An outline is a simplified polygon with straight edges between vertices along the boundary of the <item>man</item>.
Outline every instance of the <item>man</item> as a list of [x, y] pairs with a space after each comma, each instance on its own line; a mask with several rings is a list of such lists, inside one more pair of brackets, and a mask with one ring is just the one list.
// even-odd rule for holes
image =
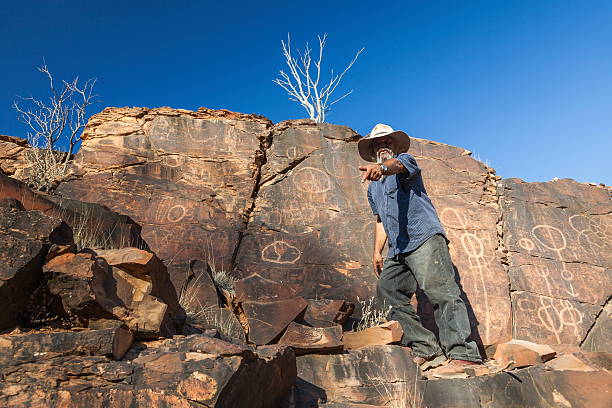
[[[375, 273], [379, 279], [377, 285], [378, 295], [392, 307], [388, 318], [399, 321], [404, 331], [403, 344], [412, 348], [416, 363], [424, 370], [444, 364], [436, 369], [435, 375], [450, 375], [462, 372], [465, 365], [481, 363], [481, 359], [476, 343], [469, 340], [470, 328], [466, 307], [460, 296], [460, 290], [455, 280], [454, 270], [450, 257], [444, 230], [424, 187], [420, 170], [413, 156], [407, 153], [410, 145], [410, 138], [405, 132], [393, 130], [389, 125], [377, 124], [367, 136], [358, 141], [359, 154], [364, 160], [377, 163], [358, 167], [363, 172], [362, 183], [369, 179], [368, 200], [376, 219], [373, 262]], [[424, 328], [410, 303], [411, 298], [418, 286], [426, 294], [433, 306], [435, 319], [439, 329], [441, 348], [432, 332]], [[382, 251], [387, 239], [389, 247], [387, 257], [383, 262]]]

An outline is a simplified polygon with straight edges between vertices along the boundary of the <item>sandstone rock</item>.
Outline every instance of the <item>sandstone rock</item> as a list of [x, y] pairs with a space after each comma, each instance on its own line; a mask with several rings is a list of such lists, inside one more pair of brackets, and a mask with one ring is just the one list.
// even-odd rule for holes
[[372, 327], [356, 332], [344, 332], [343, 339], [344, 347], [348, 350], [357, 349], [368, 346], [393, 344], [399, 342], [403, 335], [403, 331], [400, 325], [397, 321], [390, 321], [380, 325]]
[[[414, 386], [418, 376], [417, 367], [412, 361], [412, 356], [408, 348], [397, 346], [372, 346], [339, 354], [321, 355], [306, 355], [297, 357], [298, 378], [293, 388], [292, 393], [285, 401], [283, 407], [302, 407], [325, 406], [336, 404], [341, 407], [359, 404], [381, 406], [402, 406], [412, 398], [415, 390]], [[418, 400], [418, 395], [413, 396]]]
[[[163, 108], [154, 109], [136, 108], [108, 108], [91, 118], [83, 134], [83, 143], [72, 168], [73, 180], [61, 184], [57, 191], [60, 195], [102, 204], [117, 212], [128, 215], [142, 225], [142, 236], [160, 258], [178, 264], [197, 259], [206, 259], [214, 263], [218, 269], [232, 270], [231, 259], [244, 225], [243, 216], [250, 209], [258, 175], [258, 165], [263, 159], [263, 150], [268, 142], [270, 121], [257, 115], [247, 115], [226, 111], [214, 111], [203, 108], [196, 112]], [[209, 254], [213, 254], [214, 259], [208, 259]]]
[[0, 171], [12, 176], [19, 178], [23, 176], [23, 172], [25, 168], [29, 167], [29, 164], [26, 158], [26, 153], [29, 147], [26, 139], [23, 139], [4, 135], [0, 135]]
[[594, 323], [592, 328], [591, 328], [581, 346], [584, 350], [593, 351], [604, 351], [612, 354], [612, 336], [609, 335], [612, 333], [612, 300], [608, 300], [608, 301]]
[[280, 344], [291, 346], [298, 355], [314, 353], [321, 353], [339, 351], [343, 350], [342, 335], [342, 330], [339, 326], [323, 328], [310, 327], [291, 322], [285, 332], [279, 341]]
[[49, 216], [60, 218], [69, 225], [74, 233], [74, 239], [81, 247], [92, 246], [104, 247], [137, 246], [144, 248], [149, 248], [140, 236], [140, 226], [127, 216], [117, 214], [98, 204], [89, 203], [33, 192], [23, 183], [0, 172], [0, 199], [18, 200], [25, 210], [37, 210]]
[[612, 396], [608, 393], [601, 390], [608, 390], [612, 382], [612, 375], [603, 371], [584, 372], [572, 371], [557, 372], [553, 371], [546, 371], [540, 366], [514, 370], [511, 375], [507, 373], [500, 373], [495, 375], [474, 377], [466, 379], [459, 379], [428, 381], [419, 382], [423, 406], [446, 408], [465, 408], [480, 407], [486, 404], [497, 407], [521, 407], [548, 408], [552, 406], [567, 407], [608, 407], [612, 401]]
[[[216, 266], [245, 278], [257, 273], [263, 280], [299, 287], [298, 295], [308, 298], [365, 299], [374, 294], [375, 280], [369, 265], [374, 222], [365, 197], [366, 184], [361, 184], [356, 147], [357, 134], [348, 128], [302, 120], [274, 124], [262, 117], [202, 109], [197, 112], [170, 109], [110, 108], [92, 118], [85, 131], [83, 146], [72, 169], [72, 178], [57, 189], [64, 197], [83, 198], [128, 215], [143, 224], [143, 233], [161, 259], [174, 266], [213, 256]], [[467, 150], [413, 137], [411, 150], [423, 171], [424, 183], [450, 239], [450, 249], [471, 320], [473, 337], [485, 347], [517, 338], [542, 343], [581, 344], [611, 292], [609, 238], [610, 214], [609, 189], [563, 180], [550, 183], [526, 183], [513, 179], [500, 181], [492, 169], [471, 158]], [[417, 309], [426, 326], [436, 331], [430, 304], [420, 296]]]
[[116, 359], [121, 359], [132, 344], [133, 336], [125, 327], [119, 326], [111, 329], [72, 332], [74, 331], [30, 333], [14, 335], [6, 335], [0, 336], [0, 344], [2, 352], [0, 354], [0, 367], [7, 367], [13, 365], [29, 363], [65, 356], [105, 356], [109, 355]]
[[17, 324], [30, 296], [39, 285], [42, 278], [42, 267], [47, 251], [52, 244], [66, 244], [72, 241], [72, 234], [69, 228], [60, 219], [49, 217], [37, 211], [22, 211], [12, 208], [0, 207], [0, 296], [3, 300], [0, 306], [0, 330], [12, 327]]
[[504, 244], [509, 253], [509, 272], [513, 304], [514, 337], [540, 343], [581, 344], [611, 291], [612, 256], [608, 248], [612, 239], [609, 232], [612, 219], [609, 192], [605, 189], [578, 183], [571, 180], [560, 180], [553, 183], [525, 183], [516, 179], [503, 180], [501, 192], [504, 215]]
[[308, 306], [304, 318], [305, 323], [311, 326], [318, 327], [330, 327], [338, 324], [342, 326], [352, 314], [355, 307], [354, 304], [342, 300], [322, 299], [315, 300], [313, 299], [308, 299]]
[[239, 301], [252, 301], [265, 302], [293, 298], [298, 296], [301, 288], [296, 284], [288, 284], [282, 281], [274, 281], [263, 278], [257, 274], [253, 274], [248, 277], [236, 281], [235, 285], [236, 299]]
[[596, 369], [591, 366], [587, 360], [579, 358], [579, 355], [573, 354], [566, 354], [555, 358], [547, 362], [546, 366], [554, 370], [561, 371], [569, 370], [576, 371], [596, 371]]
[[[171, 285], [163, 264], [153, 255], [134, 248], [127, 248], [122, 250], [101, 251], [97, 256], [93, 253], [65, 254], [54, 258], [44, 266], [46, 286], [51, 294], [57, 297], [61, 306], [60, 314], [77, 317], [81, 325], [88, 326], [98, 319], [117, 319], [123, 322], [140, 337], [170, 336], [180, 331], [184, 320], [184, 312], [178, 303], [174, 289]], [[137, 262], [146, 258], [144, 265]], [[114, 266], [108, 264], [107, 257], [111, 262]], [[132, 270], [120, 269], [124, 267]]]
[[210, 311], [219, 309], [220, 301], [216, 287], [211, 275], [212, 271], [207, 263], [198, 260], [190, 261], [188, 266], [185, 270], [184, 277], [177, 283], [181, 284], [179, 294], [179, 302], [186, 312], [188, 317], [192, 323], [202, 319], [199, 317], [208, 317]]
[[556, 353], [550, 346], [538, 344], [526, 341], [516, 340], [512, 340], [512, 341], [498, 345], [494, 357], [497, 363], [504, 366], [513, 360], [515, 368], [530, 366], [545, 362], [555, 357]]
[[258, 345], [265, 345], [277, 340], [291, 322], [302, 317], [305, 310], [308, 304], [304, 299], [300, 297], [289, 299], [270, 302], [242, 302], [242, 308], [247, 319], [249, 329], [248, 340]]
[[203, 336], [190, 336], [150, 345], [131, 357], [131, 361], [115, 361], [99, 356], [58, 356], [43, 358], [35, 354], [36, 359], [30, 362], [10, 362], [8, 366], [0, 367], [3, 381], [0, 385], [0, 403], [4, 406], [39, 406], [102, 407], [118, 408], [127, 406], [142, 407], [160, 406], [177, 407], [207, 406], [224, 407], [256, 407], [260, 408], [276, 406], [296, 378], [295, 356], [290, 348], [275, 346], [257, 352]]

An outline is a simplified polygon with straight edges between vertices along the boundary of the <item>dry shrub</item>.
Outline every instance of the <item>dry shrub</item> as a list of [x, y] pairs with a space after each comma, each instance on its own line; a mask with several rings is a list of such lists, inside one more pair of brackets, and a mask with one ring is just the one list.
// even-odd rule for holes
[[58, 183], [67, 173], [67, 165], [63, 163], [67, 153], [43, 148], [32, 147], [26, 151], [25, 156], [28, 166], [25, 181], [32, 189], [39, 191], [51, 192], [56, 188]]

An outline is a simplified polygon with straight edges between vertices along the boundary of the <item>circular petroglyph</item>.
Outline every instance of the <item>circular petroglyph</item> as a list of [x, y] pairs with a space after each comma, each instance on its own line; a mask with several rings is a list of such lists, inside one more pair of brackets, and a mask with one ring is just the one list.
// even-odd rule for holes
[[278, 240], [271, 243], [264, 247], [261, 253], [261, 259], [265, 261], [280, 264], [294, 264], [300, 258], [301, 254], [300, 250], [296, 247], [283, 241]]
[[546, 248], [550, 250], [556, 251], [560, 251], [566, 248], [566, 240], [561, 230], [558, 229], [558, 228], [547, 225], [538, 225], [532, 228], [532, 235]]
[[522, 238], [518, 241], [518, 245], [522, 248], [528, 251], [530, 251], [534, 249], [535, 248], [535, 244], [534, 243], [531, 239], [527, 238]]
[[185, 217], [186, 211], [185, 207], [179, 204], [172, 206], [168, 211], [167, 218], [169, 222], [175, 223], [180, 221]]
[[331, 190], [331, 182], [329, 176], [322, 170], [312, 167], [303, 167], [295, 172], [293, 179], [294, 185], [300, 190], [309, 193], [322, 193]]

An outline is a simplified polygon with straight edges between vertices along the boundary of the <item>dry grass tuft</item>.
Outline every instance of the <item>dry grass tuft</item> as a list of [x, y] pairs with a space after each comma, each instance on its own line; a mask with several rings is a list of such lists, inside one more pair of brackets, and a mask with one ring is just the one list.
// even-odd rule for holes
[[423, 401], [423, 396], [418, 387], [418, 369], [415, 374], [415, 378], [411, 381], [404, 375], [399, 377], [395, 368], [393, 371], [393, 378], [399, 378], [399, 380], [385, 381], [379, 375], [370, 376], [369, 379], [376, 388], [383, 402], [385, 407], [394, 408], [426, 408]]
[[361, 307], [362, 318], [354, 329], [354, 331], [359, 331], [385, 323], [387, 316], [391, 309], [391, 306], [387, 306], [386, 301], [383, 301], [382, 306], [379, 308], [375, 297], [374, 296], [366, 300], [360, 300], [357, 296], [357, 300]]

